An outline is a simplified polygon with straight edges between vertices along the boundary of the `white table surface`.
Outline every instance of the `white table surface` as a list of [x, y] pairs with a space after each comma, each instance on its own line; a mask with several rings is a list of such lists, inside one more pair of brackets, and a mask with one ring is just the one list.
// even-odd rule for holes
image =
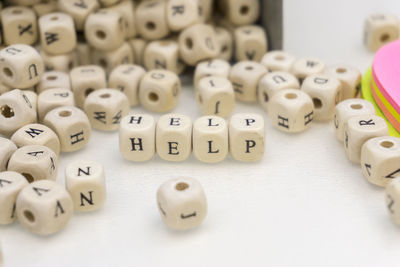
[[[306, 132], [295, 135], [284, 134], [273, 128], [262, 110], [258, 106], [238, 104], [234, 112], [255, 112], [264, 114], [266, 121], [266, 155], [260, 163], [245, 164], [229, 159], [220, 164], [212, 165], [203, 164], [192, 158], [184, 163], [168, 163], [157, 158], [147, 163], [137, 164], [124, 161], [118, 151], [118, 134], [95, 131], [87, 148], [77, 153], [61, 155], [58, 181], [64, 183], [64, 167], [73, 160], [80, 158], [94, 159], [104, 164], [107, 178], [108, 199], [103, 210], [93, 213], [75, 214], [69, 224], [61, 233], [48, 237], [38, 237], [28, 232], [18, 223], [0, 228], [0, 234], [6, 266], [289, 266], [399, 266], [400, 256], [400, 229], [391, 222], [386, 212], [383, 190], [369, 184], [361, 174], [360, 166], [350, 163], [345, 157], [342, 145], [334, 137], [331, 123], [316, 123]], [[357, 66], [364, 71], [372, 61], [373, 55], [366, 50], [361, 42], [364, 18], [373, 11], [390, 11], [400, 15], [400, 4], [398, 0], [285, 0], [285, 46], [288, 51], [299, 57], [308, 56], [319, 57], [327, 63], [349, 63]], [[167, 230], [162, 223], [156, 207], [155, 195], [158, 186], [166, 180], [179, 176], [191, 176], [200, 180], [207, 194], [210, 212], [201, 227], [189, 232], [178, 233]], [[188, 114], [194, 119], [200, 115], [194, 101], [193, 90], [188, 86], [184, 89], [179, 105], [174, 112]], [[144, 112], [139, 107], [133, 112]]]

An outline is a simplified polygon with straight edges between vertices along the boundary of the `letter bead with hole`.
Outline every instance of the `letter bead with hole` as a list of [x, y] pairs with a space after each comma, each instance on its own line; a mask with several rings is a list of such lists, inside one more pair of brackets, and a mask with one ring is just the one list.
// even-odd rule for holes
[[91, 129], [89, 120], [85, 113], [81, 109], [71, 106], [62, 106], [54, 109], [47, 113], [43, 121], [43, 123], [49, 127], [58, 135], [60, 142], [62, 152], [71, 152], [79, 150], [83, 148], [89, 141], [91, 133]]
[[196, 227], [202, 223], [207, 214], [207, 202], [205, 193], [200, 183], [196, 180], [192, 178], [179, 178], [177, 179], [171, 179], [160, 186], [157, 192], [157, 204], [162, 220], [167, 227], [176, 230], [188, 230]]
[[38, 99], [38, 113], [39, 121], [43, 121], [44, 118], [48, 112], [55, 108], [63, 106], [74, 106], [75, 104], [74, 96], [73, 92], [68, 89], [58, 88], [52, 88], [54, 89], [49, 89], [39, 94]]
[[399, 39], [400, 35], [400, 22], [397, 16], [392, 14], [374, 13], [369, 16], [366, 20], [364, 24], [364, 43], [370, 51], [376, 51], [386, 44], [393, 41]]
[[183, 61], [187, 64], [191, 66], [195, 66], [199, 62], [204, 60], [216, 58], [220, 51], [220, 45], [216, 37], [215, 31], [211, 26], [202, 24], [196, 24], [187, 28], [181, 32], [178, 39], [180, 51], [180, 55]]
[[18, 129], [23, 126], [30, 123], [36, 122], [37, 118], [37, 114], [35, 109], [33, 105], [30, 101], [26, 94], [22, 91], [18, 89], [13, 90], [5, 93], [0, 96], [0, 134], [6, 135], [8, 136], [14, 133]]
[[78, 61], [77, 54], [73, 51], [69, 53], [63, 54], [54, 55], [46, 53], [43, 49], [40, 52], [40, 56], [42, 57], [43, 61], [46, 71], [53, 71], [68, 72], [72, 69], [78, 66]]
[[167, 1], [150, 0], [148, 1], [143, 1], [138, 4], [136, 10], [136, 28], [138, 32], [141, 37], [147, 40], [158, 40], [163, 38], [167, 36], [170, 32], [167, 21], [167, 10], [166, 12]]
[[316, 58], [302, 58], [295, 60], [292, 66], [291, 70], [292, 74], [296, 76], [299, 79], [300, 83], [308, 76], [314, 74], [319, 74], [324, 72], [325, 70], [325, 65], [323, 62]]
[[41, 180], [56, 180], [58, 162], [57, 157], [53, 150], [46, 146], [40, 145], [28, 145], [17, 149], [10, 158], [7, 169], [9, 171], [14, 171], [20, 173], [30, 182]]
[[209, 60], [201, 62], [200, 63], [196, 65], [194, 76], [194, 86], [196, 90], [197, 88], [198, 82], [203, 78], [209, 76], [216, 76], [224, 78], [228, 78], [229, 76], [230, 71], [231, 67], [229, 63], [227, 61], [219, 59], [212, 59], [214, 60]]
[[179, 56], [179, 47], [177, 41], [173, 40], [160, 40], [158, 41], [153, 41], [148, 44], [145, 49], [144, 54], [144, 65], [147, 70], [162, 69], [171, 71], [179, 75], [184, 69], [185, 65], [181, 60]]
[[84, 102], [87, 96], [92, 92], [98, 89], [106, 88], [106, 75], [104, 71], [101, 67], [94, 65], [90, 65], [86, 66], [83, 66], [72, 69], [70, 73], [70, 78], [72, 90], [74, 93], [75, 98], [75, 102], [78, 107], [83, 107]]
[[114, 5], [107, 8], [109, 10], [115, 11], [120, 13], [124, 20], [126, 31], [126, 38], [132, 38], [136, 36], [137, 32], [136, 33], [135, 10], [135, 2], [133, 1], [120, 1], [120, 2]]
[[99, 8], [99, 4], [97, 0], [64, 0], [60, 1], [57, 1], [58, 7], [58, 9], [62, 12], [69, 14], [73, 19], [74, 20], [74, 24], [77, 30], [80, 31], [84, 30], [85, 21], [86, 21], [88, 15]]
[[235, 96], [239, 101], [252, 103], [257, 101], [257, 90], [258, 84], [260, 80], [268, 71], [264, 66], [259, 63], [251, 61], [243, 61], [235, 64], [232, 68], [230, 73], [229, 78], [232, 83], [235, 92]]
[[231, 82], [226, 78], [215, 76], [208, 76], [210, 77], [205, 77], [200, 80], [196, 92], [196, 100], [202, 114], [205, 115], [214, 115], [218, 116], [225, 117], [229, 116], [232, 112], [234, 108], [235, 104], [235, 96], [233, 88]]
[[90, 13], [88, 16], [85, 23], [85, 37], [88, 43], [93, 47], [99, 50], [107, 51], [116, 49], [120, 47], [123, 43], [125, 39], [126, 33], [125, 23], [123, 18], [119, 12], [103, 9]]
[[120, 125], [119, 136], [119, 145], [120, 151], [123, 157], [127, 160], [135, 162], [140, 162], [147, 161], [152, 159], [155, 153], [156, 148], [155, 144], [156, 124], [154, 119], [152, 116], [145, 114], [133, 114], [127, 116], [123, 118]]
[[261, 62], [266, 68], [273, 72], [277, 71], [290, 72], [292, 66], [295, 61], [295, 57], [288, 53], [283, 51], [272, 51], [265, 54], [262, 59]]
[[290, 73], [286, 72], [276, 71], [278, 72], [272, 72], [267, 74], [262, 77], [258, 84], [258, 100], [262, 108], [268, 113], [269, 104], [271, 99], [276, 92], [283, 89], [299, 89], [300, 85], [298, 79]]
[[83, 212], [94, 211], [99, 209], [103, 206], [106, 199], [106, 187], [104, 169], [102, 165], [95, 161], [91, 160], [77, 160], [67, 165], [65, 172], [65, 176], [66, 188], [72, 199], [74, 206], [74, 210]]
[[230, 22], [236, 25], [244, 25], [253, 24], [258, 18], [260, 14], [260, 2], [256, 0], [225, 0], [226, 7], [225, 8], [226, 16]]
[[355, 98], [351, 99], [345, 100], [341, 102], [335, 107], [334, 116], [334, 123], [335, 135], [338, 140], [343, 142], [344, 138], [344, 131], [345, 125], [350, 118], [354, 116], [372, 114], [370, 115], [375, 115], [375, 109], [373, 105], [369, 101], [362, 99], [358, 99]]
[[184, 115], [172, 114], [168, 114], [160, 117], [156, 127], [156, 146], [158, 155], [164, 160], [177, 162], [186, 160], [190, 155], [192, 151], [192, 123], [190, 118]]
[[125, 94], [115, 89], [100, 89], [90, 94], [87, 98], [84, 105], [84, 110], [88, 117], [92, 127], [95, 129], [106, 131], [113, 131], [118, 130], [121, 119], [127, 115], [130, 109], [129, 101]]
[[347, 65], [338, 64], [330, 66], [326, 69], [327, 74], [331, 75], [339, 79], [342, 85], [342, 99], [344, 100], [357, 97], [357, 96], [361, 89], [361, 80], [362, 76], [360, 71], [355, 67]]
[[267, 41], [267, 36], [265, 31], [262, 27], [254, 25], [247, 26], [243, 26], [238, 28], [234, 31], [235, 49], [235, 57], [236, 61], [243, 61], [247, 60], [260, 62], [262, 58], [266, 53], [268, 48]]
[[24, 176], [16, 172], [6, 171], [4, 172], [0, 172], [0, 203], [3, 203], [0, 207], [0, 225], [4, 225], [13, 223], [17, 218], [15, 211], [16, 211], [15, 204], [17, 197], [19, 193], [24, 187], [28, 185], [28, 183]]
[[400, 225], [400, 178], [395, 178], [388, 183], [385, 190], [386, 200], [386, 206], [389, 214], [391, 218], [394, 223]]
[[229, 149], [228, 140], [228, 125], [226, 121], [222, 118], [217, 116], [204, 116], [199, 118], [194, 122], [193, 129], [193, 152], [196, 158], [200, 161], [207, 163], [215, 163], [223, 161], [226, 157], [228, 153]]
[[52, 1], [47, 0], [43, 1], [40, 1], [39, 3], [32, 5], [32, 8], [36, 14], [36, 15], [39, 19], [40, 17], [50, 13], [58, 11], [57, 10], [57, 1]]
[[5, 84], [13, 88], [18, 88], [23, 89], [32, 87], [39, 82], [44, 71], [44, 64], [42, 58], [34, 48], [30, 46], [22, 44], [15, 44], [2, 49], [0, 52], [0, 80]]
[[46, 53], [51, 54], [65, 54], [71, 52], [76, 46], [77, 42], [77, 38], [73, 20], [71, 16], [65, 13], [55, 12], [40, 17], [39, 21], [40, 37], [41, 43], [41, 47]]
[[199, 17], [198, 8], [199, 8], [197, 0], [193, 1], [194, 0], [169, 0], [166, 5], [166, 9], [168, 26], [173, 32], [180, 31], [190, 26], [198, 21], [198, 15]]
[[6, 138], [0, 137], [0, 172], [5, 171], [10, 158], [15, 151], [17, 150], [17, 146], [10, 140]]
[[23, 44], [32, 45], [37, 42], [38, 37], [38, 33], [37, 20], [35, 12], [31, 9], [27, 7], [17, 6], [13, 6], [5, 8], [1, 11], [1, 23], [3, 26], [3, 40], [6, 45], [19, 44]]
[[361, 152], [361, 166], [364, 177], [373, 184], [384, 187], [392, 180], [400, 175], [400, 139], [395, 137], [387, 136], [373, 138], [364, 143]]
[[351, 117], [348, 121], [345, 126], [344, 133], [344, 146], [347, 158], [351, 161], [355, 163], [360, 163], [361, 155], [361, 151], [363, 144], [372, 138], [376, 137], [385, 136], [389, 135], [388, 127], [385, 120], [379, 116], [373, 115], [363, 115]]
[[39, 235], [49, 235], [57, 232], [63, 229], [67, 225], [73, 214], [73, 204], [69, 193], [60, 185], [53, 181], [45, 180], [37, 181], [23, 188], [17, 198], [16, 205], [16, 211], [18, 219], [29, 231]]
[[140, 83], [139, 90], [139, 101], [143, 107], [147, 110], [154, 112], [166, 112], [172, 110], [176, 106], [181, 93], [181, 83], [179, 77], [174, 73], [170, 71], [164, 70], [154, 70], [146, 73], [142, 79]]
[[214, 1], [212, 0], [198, 0], [198, 16], [199, 14], [198, 22], [200, 23], [204, 23], [209, 22], [212, 16], [213, 12], [213, 7]]
[[41, 81], [37, 84], [36, 89], [37, 93], [39, 94], [46, 90], [54, 88], [60, 88], [71, 89], [69, 74], [65, 72], [55, 71], [48, 71], [43, 74], [41, 78]]
[[341, 101], [342, 97], [342, 89], [340, 81], [336, 78], [330, 75], [324, 74], [315, 74], [307, 77], [304, 81], [301, 87], [301, 90], [308, 94], [311, 97], [314, 104], [314, 119], [320, 121], [324, 121], [333, 119], [335, 106]]
[[304, 92], [300, 90], [294, 89], [283, 89], [276, 92], [270, 101], [268, 112], [269, 117], [273, 125], [278, 129], [285, 132], [292, 133], [302, 132], [310, 127], [314, 117], [314, 106], [312, 101], [310, 97]]
[[109, 87], [112, 88], [118, 89], [122, 92], [127, 96], [131, 106], [136, 106], [139, 104], [138, 95], [140, 81], [141, 81], [146, 72], [144, 68], [138, 65], [128, 64], [123, 64], [113, 69], [109, 77]]
[[11, 140], [19, 147], [30, 145], [40, 145], [45, 146], [51, 149], [58, 156], [60, 149], [60, 144], [58, 136], [51, 129], [44, 125], [40, 124], [29, 124], [24, 126], [19, 129], [12, 135]]
[[262, 116], [257, 114], [245, 113], [240, 113], [232, 116], [229, 123], [229, 140], [230, 152], [233, 158], [236, 160], [244, 162], [253, 162], [261, 160], [264, 154], [265, 148], [265, 129], [264, 120]]
[[122, 64], [132, 64], [134, 60], [132, 50], [129, 44], [125, 42], [118, 48], [114, 50], [108, 51], [100, 51], [94, 48], [91, 52], [91, 59], [93, 64], [101, 66], [108, 74], [116, 67]]

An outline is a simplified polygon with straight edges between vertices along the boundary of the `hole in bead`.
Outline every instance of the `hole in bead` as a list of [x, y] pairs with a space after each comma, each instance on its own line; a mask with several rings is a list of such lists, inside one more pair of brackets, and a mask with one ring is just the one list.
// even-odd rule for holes
[[382, 141], [380, 145], [385, 148], [392, 148], [394, 145], [394, 143], [390, 141]]
[[253, 67], [251, 66], [246, 66], [245, 69], [249, 71], [253, 70]]
[[14, 111], [11, 107], [7, 105], [4, 105], [0, 107], [1, 115], [5, 117], [6, 118], [10, 118], [14, 116]]
[[34, 181], [34, 179], [32, 175], [28, 173], [22, 173], [22, 174], [26, 179], [29, 183], [35, 182]]
[[322, 102], [321, 100], [317, 98], [313, 98], [313, 100], [312, 98], [314, 106], [317, 110], [318, 109], [322, 108]]
[[112, 96], [108, 93], [103, 93], [105, 94], [101, 94], [100, 97], [106, 99], [106, 98], [110, 98]]
[[53, 81], [57, 79], [57, 76], [48, 76], [46, 79], [49, 81]]
[[28, 210], [25, 210], [23, 213], [24, 217], [31, 223], [35, 222], [35, 218], [32, 212]]
[[159, 97], [156, 93], [152, 92], [150, 93], [149, 93], [148, 97], [150, 101], [155, 102], [159, 100]]
[[108, 64], [107, 65], [107, 61], [105, 59], [101, 58], [99, 61], [99, 65], [103, 68], [106, 69]]
[[10, 78], [13, 77], [13, 73], [10, 68], [6, 67], [4, 69], [3, 67], [3, 72], [5, 76]]
[[287, 93], [286, 95], [285, 93], [285, 98], [292, 100], [292, 99], [296, 99], [297, 98], [297, 94], [293, 93]]
[[155, 30], [156, 28], [156, 24], [155, 23], [150, 21], [151, 22], [147, 22], [146, 24], [146, 28], [151, 31]]
[[185, 44], [188, 49], [192, 49], [193, 47], [193, 40], [190, 38], [186, 38], [185, 40]]
[[59, 20], [58, 19], [58, 17], [56, 16], [54, 16], [50, 18], [50, 20], [55, 21]]
[[14, 9], [12, 12], [12, 14], [21, 14], [24, 12], [20, 9]]
[[276, 57], [275, 55], [275, 60], [280, 61], [281, 61], [285, 60], [285, 56], [281, 55], [277, 55]]
[[246, 5], [242, 5], [240, 8], [240, 14], [243, 15], [247, 15], [249, 12], [249, 7]]
[[386, 33], [384, 34], [382, 34], [380, 39], [382, 43], [386, 43], [386, 42], [390, 41], [390, 35]]
[[95, 90], [91, 88], [89, 88], [85, 90], [85, 95], [86, 97]]
[[352, 109], [359, 110], [363, 108], [364, 107], [360, 104], [353, 104], [350, 106]]
[[106, 37], [106, 33], [102, 30], [97, 30], [95, 33], [97, 38], [102, 39], [100, 40], [104, 40]]
[[336, 72], [340, 74], [346, 73], [347, 71], [347, 69], [343, 68], [340, 68], [336, 69]]
[[176, 184], [175, 188], [177, 189], [175, 190], [182, 191], [183, 191], [189, 188], [189, 185], [187, 183], [181, 182], [177, 184]]
[[65, 111], [60, 111], [59, 114], [60, 117], [67, 117], [71, 116], [71, 112], [67, 110], [63, 110]]

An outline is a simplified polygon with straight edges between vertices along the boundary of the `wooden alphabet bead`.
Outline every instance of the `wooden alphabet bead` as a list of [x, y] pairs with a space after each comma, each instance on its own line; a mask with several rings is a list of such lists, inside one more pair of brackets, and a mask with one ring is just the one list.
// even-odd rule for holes
[[18, 89], [13, 90], [5, 93], [0, 96], [0, 133], [4, 135], [10, 135], [16, 131], [16, 130], [24, 125], [31, 123], [36, 122], [37, 118], [37, 113], [29, 99], [24, 92]]
[[69, 53], [56, 55], [48, 54], [43, 49], [40, 53], [41, 58], [42, 57], [46, 72], [47, 71], [53, 71], [68, 72], [72, 69], [78, 66], [78, 60], [77, 55], [74, 51]]
[[155, 153], [155, 140], [156, 124], [154, 119], [152, 116], [144, 114], [132, 114], [134, 115], [129, 115], [123, 118], [120, 125], [119, 136], [119, 143], [120, 151], [123, 157], [127, 160], [135, 162], [140, 162], [147, 161], [152, 159]]
[[384, 119], [378, 116], [369, 114], [367, 115], [363, 115], [351, 117], [348, 121], [345, 126], [344, 133], [344, 146], [347, 158], [351, 161], [355, 163], [360, 163], [362, 145], [370, 139], [376, 137], [385, 136], [389, 136], [388, 127]]
[[99, 210], [104, 204], [106, 197], [106, 186], [103, 166], [97, 162], [92, 160], [78, 160], [67, 165], [65, 172], [65, 176], [66, 188], [70, 195], [74, 206], [74, 210], [84, 212]]
[[6, 138], [0, 137], [0, 172], [5, 171], [10, 158], [13, 153], [17, 150], [17, 146], [10, 140]]
[[342, 97], [342, 89], [340, 81], [334, 77], [326, 74], [315, 74], [307, 77], [304, 81], [301, 87], [301, 90], [308, 94], [311, 98], [314, 104], [314, 119], [321, 121], [331, 120], [333, 118], [335, 106], [341, 101]]
[[233, 39], [232, 35], [226, 28], [222, 27], [216, 27], [214, 28], [218, 44], [219, 42], [220, 51], [217, 57], [219, 59], [225, 60], [226, 61], [230, 61], [232, 57], [233, 53]]
[[364, 176], [367, 180], [373, 184], [383, 187], [387, 185], [390, 181], [398, 176], [400, 171], [400, 139], [395, 137], [386, 136], [380, 137], [373, 138], [364, 143], [362, 147], [361, 154], [361, 162], [362, 172]]
[[184, 67], [184, 63], [180, 60], [179, 53], [179, 47], [177, 41], [171, 40], [162, 40], [158, 41], [153, 41], [148, 44], [145, 49], [144, 54], [144, 65], [147, 70], [162, 69], [171, 71], [177, 74], [183, 73]]
[[34, 5], [32, 5], [32, 8], [38, 18], [47, 14], [52, 13], [57, 11], [57, 1], [51, 0], [44, 0]]
[[71, 16], [64, 13], [58, 12], [54, 12], [40, 17], [39, 22], [40, 35], [41, 45], [42, 49], [47, 53], [52, 54], [65, 54], [71, 52], [76, 46], [77, 40], [76, 33], [73, 20]]
[[234, 31], [235, 49], [235, 57], [236, 61], [245, 61], [247, 60], [260, 62], [262, 58], [266, 53], [268, 48], [267, 41], [267, 37], [265, 31], [262, 27], [254, 25], [244, 26], [238, 28]]
[[73, 204], [70, 196], [66, 190], [60, 185], [53, 181], [45, 180], [41, 180], [30, 184], [22, 189], [17, 198], [16, 205], [16, 211], [18, 219], [22, 225], [32, 232], [39, 235], [49, 235], [57, 232], [64, 228], [72, 216], [73, 212]]
[[235, 92], [235, 96], [239, 101], [252, 103], [257, 101], [257, 87], [260, 80], [268, 71], [264, 66], [256, 62], [250, 61], [244, 61], [237, 63], [232, 67], [229, 78], [232, 83]]
[[225, 8], [226, 16], [229, 20], [231, 22], [236, 25], [245, 25], [252, 24], [258, 19], [260, 10], [260, 5], [259, 1], [255, 0], [225, 0], [226, 7]]
[[136, 36], [137, 32], [136, 33], [135, 11], [134, 2], [128, 0], [127, 2], [126, 0], [109, 7], [108, 6], [108, 10], [117, 11], [115, 12], [121, 13], [120, 14], [124, 20], [126, 31], [126, 38], [132, 38]]
[[200, 161], [207, 163], [216, 163], [221, 161], [225, 159], [227, 155], [229, 150], [228, 139], [228, 125], [226, 121], [222, 118], [217, 116], [204, 116], [196, 120], [193, 126], [193, 152], [196, 158]]
[[56, 88], [62, 88], [69, 89], [70, 91], [71, 86], [70, 81], [69, 74], [65, 72], [55, 71], [49, 71], [42, 74], [41, 80], [37, 86], [36, 85], [36, 90], [39, 94], [46, 90]]
[[199, 81], [198, 88], [196, 91], [196, 97], [197, 103], [203, 115], [214, 115], [218, 116], [225, 117], [229, 116], [232, 112], [235, 105], [235, 96], [233, 88], [231, 82], [226, 78], [215, 76], [211, 76], [203, 78]]
[[0, 51], [0, 80], [5, 84], [13, 88], [23, 88], [21, 89], [32, 87], [39, 82], [44, 71], [44, 66], [42, 58], [34, 48], [30, 46], [22, 44], [15, 44], [5, 48]]
[[79, 150], [83, 148], [88, 142], [90, 138], [91, 132], [90, 123], [88, 118], [84, 112], [78, 108], [71, 106], [65, 106], [56, 108], [47, 113], [43, 121], [43, 123], [49, 127], [58, 135], [60, 142], [62, 152], [70, 152]]
[[88, 16], [85, 23], [85, 37], [88, 43], [93, 47], [99, 50], [107, 51], [114, 50], [118, 48], [122, 45], [124, 41], [126, 36], [126, 32], [125, 23], [123, 18], [119, 12], [103, 9], [90, 13]]
[[15, 208], [15, 204], [17, 197], [19, 193], [24, 187], [28, 185], [28, 183], [24, 176], [16, 172], [7, 171], [5, 172], [0, 172], [0, 201], [2, 204], [0, 207], [0, 225], [3, 225], [13, 223], [16, 219]]
[[167, 21], [167, 13], [166, 11], [167, 1], [150, 0], [148, 1], [143, 1], [138, 4], [136, 10], [136, 28], [138, 32], [141, 37], [147, 40], [158, 40], [168, 36], [169, 32], [170, 32]]
[[131, 106], [136, 106], [139, 104], [138, 95], [140, 81], [141, 81], [146, 72], [145, 69], [138, 65], [128, 64], [123, 64], [113, 69], [109, 77], [109, 87], [112, 88], [118, 89], [122, 92], [127, 96]]
[[343, 100], [344, 100], [356, 97], [360, 91], [361, 87], [361, 78], [362, 76], [360, 71], [355, 67], [347, 65], [336, 64], [328, 67], [326, 71], [329, 74], [340, 80], [342, 87], [342, 96]]
[[58, 88], [52, 88], [54, 89], [49, 89], [39, 94], [38, 101], [38, 113], [39, 121], [43, 121], [44, 118], [48, 112], [55, 108], [63, 106], [74, 106], [75, 104], [74, 96], [73, 92], [68, 89]]
[[198, 5], [198, 1], [186, 0], [169, 0], [166, 5], [167, 19], [168, 27], [173, 31], [180, 31], [192, 25], [198, 21], [199, 12], [198, 11], [199, 6]]
[[389, 214], [391, 218], [394, 223], [400, 225], [400, 178], [394, 178], [394, 179], [390, 181], [386, 187], [385, 191], [386, 197], [386, 206]]
[[212, 59], [217, 57], [220, 50], [219, 43], [216, 37], [215, 31], [211, 26], [202, 24], [195, 24], [183, 30], [179, 36], [180, 55], [183, 61], [187, 64], [191, 66], [195, 65], [199, 62], [208, 59]]
[[172, 114], [168, 114], [160, 117], [156, 129], [156, 140], [157, 154], [163, 159], [169, 161], [173, 161], [177, 162], [186, 160], [190, 156], [192, 149], [192, 123], [189, 117], [184, 115]]
[[392, 14], [374, 13], [369, 16], [366, 20], [364, 24], [364, 42], [367, 47], [370, 51], [376, 51], [384, 45], [397, 39], [399, 39], [400, 33], [400, 22], [397, 16]]
[[40, 124], [29, 124], [22, 127], [13, 134], [11, 138], [15, 145], [19, 147], [30, 145], [40, 145], [45, 146], [51, 149], [58, 156], [60, 149], [60, 144], [58, 136], [51, 129], [44, 125]]
[[128, 43], [124, 42], [120, 47], [115, 50], [107, 51], [101, 51], [94, 49], [91, 52], [91, 58], [93, 64], [101, 66], [108, 74], [116, 67], [122, 64], [132, 64], [134, 60], [133, 55], [131, 48]]
[[344, 138], [344, 131], [345, 125], [349, 119], [354, 116], [363, 115], [375, 115], [375, 109], [373, 105], [368, 101], [363, 99], [359, 99], [353, 98], [355, 99], [350, 99], [342, 101], [335, 107], [334, 116], [334, 123], [335, 135], [338, 140], [343, 142]]
[[53, 150], [46, 146], [40, 145], [28, 145], [19, 148], [14, 152], [9, 161], [7, 169], [9, 171], [14, 171], [22, 174], [26, 178], [28, 182], [38, 181], [43, 179], [50, 180], [56, 180], [58, 162], [57, 157]]
[[265, 149], [265, 130], [264, 121], [263, 117], [257, 114], [245, 113], [236, 114], [231, 117], [229, 125], [229, 140], [230, 152], [233, 158], [236, 160], [244, 162], [252, 162], [259, 161], [263, 157]]
[[8, 7], [1, 10], [1, 22], [3, 26], [3, 35], [4, 41], [6, 45], [21, 44], [33, 45], [37, 41], [38, 37], [38, 33], [37, 20], [35, 12], [31, 9], [27, 7], [17, 6], [11, 6], [13, 7]]
[[209, 22], [213, 13], [213, 7], [214, 1], [212, 0], [198, 0], [198, 16], [199, 14], [198, 21], [200, 23], [204, 23]]
[[63, 0], [61, 1], [57, 1], [58, 3], [58, 9], [62, 12], [69, 14], [74, 20], [74, 23], [77, 30], [82, 31], [84, 28], [85, 22], [89, 14], [91, 14], [91, 13], [99, 8], [99, 4], [97, 0], [78, 0], [80, 1], [72, 0]]
[[128, 41], [129, 45], [130, 44], [135, 62], [137, 65], [141, 65], [141, 67], [144, 63], [144, 52], [147, 45], [147, 41], [143, 39], [139, 38], [135, 38]]
[[261, 62], [266, 68], [273, 72], [278, 71], [290, 72], [292, 66], [295, 61], [295, 57], [288, 53], [283, 51], [272, 51], [265, 54], [262, 59]]
[[294, 133], [301, 132], [309, 128], [314, 117], [314, 106], [312, 101], [310, 97], [304, 92], [300, 90], [294, 89], [284, 89], [276, 92], [271, 99], [268, 110], [268, 114], [271, 121], [276, 128], [280, 130], [285, 132]]
[[203, 78], [209, 76], [216, 76], [224, 78], [228, 78], [231, 68], [230, 64], [227, 61], [219, 59], [212, 59], [214, 60], [210, 60], [204, 61], [196, 65], [194, 76], [194, 86], [196, 90], [197, 88], [198, 82]]
[[74, 93], [76, 105], [79, 107], [83, 107], [84, 102], [87, 96], [92, 92], [98, 89], [106, 88], [106, 76], [105, 72], [101, 67], [94, 65], [89, 65], [87, 66], [83, 66], [72, 69], [70, 73], [70, 78], [72, 90]]
[[258, 100], [261, 106], [264, 110], [268, 112], [269, 103], [274, 94], [278, 91], [284, 89], [299, 89], [300, 85], [298, 79], [290, 73], [286, 72], [276, 71], [278, 72], [272, 72], [267, 74], [262, 77], [258, 84]]
[[145, 74], [140, 83], [139, 92], [139, 99], [142, 106], [147, 110], [154, 112], [166, 112], [172, 110], [176, 105], [178, 101], [181, 91], [181, 83], [179, 77], [175, 73], [165, 70], [153, 70]]
[[165, 225], [170, 228], [176, 230], [188, 230], [196, 227], [202, 223], [206, 216], [207, 212], [207, 202], [205, 193], [201, 185], [197, 180], [190, 178], [179, 178], [177, 179], [172, 179], [161, 185], [157, 192], [157, 202], [161, 217]]
[[100, 89], [90, 94], [85, 101], [84, 110], [88, 117], [92, 127], [95, 129], [106, 131], [114, 131], [118, 129], [120, 122], [123, 117], [127, 115], [130, 109], [129, 101], [124, 93], [114, 89]]
[[296, 60], [295, 60], [292, 66], [291, 70], [292, 74], [296, 76], [300, 81], [300, 83], [308, 76], [314, 74], [319, 74], [324, 72], [325, 70], [325, 64], [321, 61], [319, 59], [313, 58], [301, 58]]

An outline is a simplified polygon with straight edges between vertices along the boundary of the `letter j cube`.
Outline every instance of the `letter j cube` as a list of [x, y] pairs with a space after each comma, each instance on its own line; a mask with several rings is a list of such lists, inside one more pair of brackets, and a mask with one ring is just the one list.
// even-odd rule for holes
[[265, 149], [265, 128], [264, 121], [263, 117], [257, 114], [245, 114], [237, 114], [231, 117], [229, 128], [229, 135], [230, 151], [233, 158], [239, 161], [248, 162], [258, 161], [263, 157]]

